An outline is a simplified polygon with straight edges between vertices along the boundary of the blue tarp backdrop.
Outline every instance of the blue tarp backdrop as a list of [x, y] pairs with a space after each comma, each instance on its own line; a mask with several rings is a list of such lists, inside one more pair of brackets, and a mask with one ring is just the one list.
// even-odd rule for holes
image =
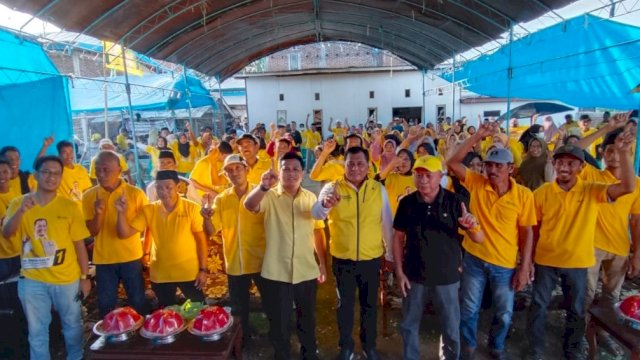
[[[188, 93], [190, 97], [191, 107], [213, 106], [217, 110], [217, 105], [199, 79], [188, 75], [185, 82], [184, 76], [180, 75], [173, 77], [169, 74], [146, 74], [142, 76], [129, 76], [129, 81], [131, 85], [131, 97], [133, 109], [140, 111], [181, 109], [188, 108]], [[124, 76], [90, 79], [75, 79], [68, 84], [71, 98], [71, 108], [74, 113], [85, 112], [103, 112], [105, 104], [104, 97], [105, 92], [104, 87], [107, 81], [107, 106], [110, 111], [119, 110], [128, 111], [128, 102], [124, 84], [125, 80]]]
[[[630, 92], [640, 81], [640, 28], [585, 14], [536, 32], [511, 43], [511, 89], [508, 93], [509, 45], [505, 45], [493, 54], [483, 56], [465, 64], [455, 74], [455, 81], [466, 79], [469, 84], [466, 89], [482, 95], [498, 97], [514, 97], [534, 99], [554, 99], [578, 107], [600, 107], [624, 110], [640, 108], [640, 94]], [[450, 73], [442, 77], [451, 82], [452, 77]]]
[[[0, 30], [0, 91], [0, 125], [3, 133], [0, 137], [0, 146], [11, 145], [15, 146], [20, 150], [22, 160], [21, 169], [32, 170], [32, 165], [45, 137], [53, 135], [56, 141], [72, 139], [73, 132], [66, 79], [60, 76], [54, 65], [47, 56], [39, 43], [17, 36], [11, 32]], [[50, 147], [50, 153], [55, 153], [55, 147]]]

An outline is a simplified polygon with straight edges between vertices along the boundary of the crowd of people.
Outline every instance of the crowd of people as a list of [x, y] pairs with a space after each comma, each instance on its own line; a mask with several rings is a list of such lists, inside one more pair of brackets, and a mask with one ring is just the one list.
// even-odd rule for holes
[[[49, 327], [52, 307], [60, 316], [68, 360], [83, 358], [81, 301], [91, 292], [90, 262], [95, 266], [96, 295], [100, 317], [117, 307], [119, 285], [124, 287], [128, 304], [143, 315], [153, 310], [147, 298], [143, 273], [148, 266], [150, 286], [160, 307], [177, 304], [176, 290], [192, 301], [205, 301], [208, 247], [216, 238], [222, 242], [232, 313], [238, 318], [247, 339], [252, 331], [249, 320], [250, 288], [256, 284], [269, 325], [269, 338], [276, 359], [291, 359], [291, 317], [295, 312], [301, 359], [320, 359], [316, 338], [316, 291], [332, 272], [336, 285], [339, 359], [354, 359], [355, 343], [352, 334], [357, 300], [360, 310], [359, 337], [365, 359], [379, 359], [376, 343], [379, 292], [399, 294], [402, 304], [403, 359], [420, 359], [420, 322], [429, 295], [440, 323], [443, 359], [472, 359], [478, 347], [486, 345], [494, 358], [503, 360], [517, 291], [529, 290], [532, 296], [529, 314], [530, 343], [524, 356], [545, 360], [545, 329], [552, 292], [560, 282], [567, 310], [563, 347], [566, 359], [583, 358], [586, 314], [602, 278], [601, 302], [610, 307], [618, 301], [623, 280], [640, 274], [640, 191], [631, 160], [635, 147], [637, 120], [624, 113], [606, 116], [596, 129], [587, 115], [576, 122], [569, 115], [559, 128], [549, 116], [539, 124], [535, 115], [526, 126], [511, 118], [509, 126], [493, 119], [444, 119], [424, 125], [397, 118], [384, 125], [372, 120], [354, 127], [346, 120], [329, 122], [327, 139], [323, 140], [321, 124], [301, 123], [258, 125], [250, 131], [231, 129], [219, 139], [206, 127], [196, 136], [187, 122], [184, 132], [172, 133], [165, 127], [142, 144], [121, 131], [115, 142], [103, 138], [88, 170], [75, 163], [74, 144], [64, 140], [56, 142], [57, 155], [46, 155], [55, 139], [45, 138], [32, 173], [21, 171], [19, 150], [11, 145], [0, 149], [0, 294], [0, 308], [14, 309], [25, 325], [31, 359], [49, 359]], [[126, 157], [134, 145], [151, 156], [153, 180], [142, 189], [136, 186]], [[478, 320], [485, 290], [491, 300], [494, 315], [487, 345], [477, 343]], [[307, 173], [310, 180], [324, 183], [318, 195], [301, 186]], [[381, 276], [389, 281], [396, 289], [380, 289]], [[19, 344], [10, 349], [19, 358]]]

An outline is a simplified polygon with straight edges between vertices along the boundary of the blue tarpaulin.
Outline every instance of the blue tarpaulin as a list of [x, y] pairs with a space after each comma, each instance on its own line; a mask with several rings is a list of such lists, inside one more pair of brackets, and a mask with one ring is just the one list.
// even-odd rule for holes
[[[129, 76], [129, 81], [131, 85], [131, 102], [134, 110], [143, 111], [181, 109], [189, 108], [189, 100], [192, 108], [210, 106], [217, 110], [217, 105], [199, 79], [188, 75], [185, 82], [184, 76], [180, 75], [173, 77], [169, 74], [145, 74], [141, 76]], [[104, 98], [106, 85], [107, 97], [107, 105], [109, 110], [128, 110], [128, 104], [124, 76], [88, 79], [73, 79], [69, 84], [71, 100], [71, 108], [74, 113], [85, 112], [100, 112], [104, 111], [105, 102]]]
[[[0, 116], [0, 124], [3, 134], [0, 138], [0, 146], [12, 145], [18, 147], [22, 160], [21, 169], [32, 170], [32, 165], [45, 137], [53, 135], [56, 141], [72, 139], [73, 132], [67, 87], [65, 78], [60, 76], [54, 65], [43, 50], [40, 44], [30, 39], [22, 38], [11, 32], [0, 30]], [[55, 147], [51, 147], [49, 153], [55, 153]]]
[[[535, 99], [555, 99], [574, 106], [585, 107], [599, 107], [624, 110], [629, 109], [637, 109], [640, 105], [640, 94], [631, 91], [640, 81], [640, 28], [585, 14], [531, 34], [504, 46], [493, 54], [483, 56], [465, 64], [455, 74], [455, 81], [467, 80], [468, 84], [465, 88], [479, 94], [497, 97], [513, 97]], [[511, 84], [508, 92], [509, 62], [509, 51], [511, 51]], [[448, 81], [453, 80], [450, 73], [443, 76]]]

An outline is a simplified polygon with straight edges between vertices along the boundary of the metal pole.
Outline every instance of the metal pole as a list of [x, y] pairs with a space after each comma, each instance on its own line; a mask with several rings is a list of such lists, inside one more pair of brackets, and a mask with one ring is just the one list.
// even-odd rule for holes
[[224, 135], [226, 130], [226, 122], [224, 118], [224, 113], [223, 115], [222, 110], [223, 98], [221, 88], [221, 81], [219, 76], [216, 76], [217, 84], [218, 82], [218, 87], [219, 99], [217, 112], [220, 119], [220, 123], [222, 127], [222, 135]]
[[[640, 144], [640, 131], [636, 131], [636, 145], [634, 157], [634, 167], [636, 175], [640, 173], [640, 148], [638, 148], [638, 144]], [[638, 108], [638, 113], [640, 116], [640, 105]]]
[[[185, 94], [187, 98], [186, 99], [188, 107], [187, 109], [188, 111], [188, 120], [191, 126], [191, 129], [195, 129], [193, 122], [191, 110], [192, 106], [191, 105], [191, 100], [189, 88], [187, 80], [187, 69], [185, 65], [183, 63], [183, 79], [185, 87]], [[194, 134], [196, 134], [194, 130]]]
[[427, 121], [426, 114], [426, 109], [425, 90], [425, 76], [426, 70], [422, 68], [422, 114], [423, 112], [422, 119], [422, 125], [426, 126]]
[[509, 32], [509, 53], [507, 75], [507, 101], [506, 124], [506, 133], [508, 136], [510, 132], [511, 100], [511, 90], [512, 68], [512, 51], [513, 29], [513, 25], [511, 22]]
[[106, 70], [107, 60], [106, 53], [105, 44], [103, 41], [103, 78], [105, 79], [104, 88], [104, 138], [108, 138], [109, 137], [108, 124], [108, 100], [107, 89], [108, 84], [106, 81]]
[[[131, 92], [129, 80], [126, 60], [125, 47], [121, 44], [121, 53], [125, 78], [125, 86], [127, 97], [128, 102], [129, 116], [131, 123], [132, 135], [134, 143], [135, 144], [137, 140], [135, 126], [131, 97]], [[138, 186], [142, 187], [143, 185], [141, 178], [141, 174], [139, 164], [139, 158], [137, 145], [133, 147], [135, 165], [136, 171], [136, 176], [134, 180]]]
[[455, 53], [453, 57], [452, 76], [452, 118], [451, 116], [452, 121], [456, 121], [455, 114], [455, 76], [456, 62], [456, 58]]

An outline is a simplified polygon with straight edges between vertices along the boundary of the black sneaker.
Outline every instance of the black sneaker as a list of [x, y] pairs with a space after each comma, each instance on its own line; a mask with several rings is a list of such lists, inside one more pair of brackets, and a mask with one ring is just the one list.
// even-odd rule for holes
[[490, 351], [490, 355], [492, 359], [497, 360], [507, 360], [508, 358], [504, 350], [499, 350], [491, 349]]
[[375, 349], [367, 349], [369, 350], [364, 350], [364, 352], [363, 354], [365, 359], [370, 360], [380, 360], [380, 356], [379, 355]]
[[341, 348], [338, 359], [341, 360], [351, 360], [355, 359], [353, 349], [345, 348]]

